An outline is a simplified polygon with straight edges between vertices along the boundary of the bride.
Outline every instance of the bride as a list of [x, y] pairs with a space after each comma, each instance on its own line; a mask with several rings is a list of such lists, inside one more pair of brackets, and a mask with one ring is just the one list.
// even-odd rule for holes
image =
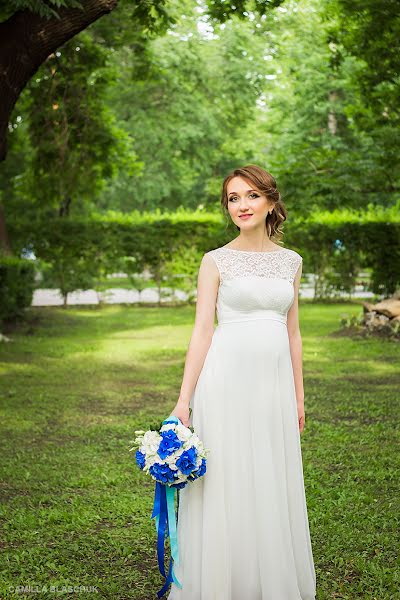
[[[210, 449], [206, 474], [179, 491], [178, 520], [179, 565], [174, 569], [182, 589], [172, 582], [169, 600], [315, 600], [316, 582], [305, 495], [300, 438], [305, 426], [304, 397], [302, 370], [302, 342], [299, 325], [298, 294], [302, 268], [302, 256], [295, 251], [273, 242], [282, 238], [281, 226], [288, 216], [273, 176], [259, 166], [249, 165], [228, 174], [222, 185], [222, 206], [239, 230], [239, 235], [229, 243], [204, 253], [199, 269], [195, 323], [187, 354], [179, 398], [172, 412], [187, 426], [192, 425], [206, 447]], [[215, 311], [219, 324], [214, 328]], [[193, 412], [189, 419], [189, 406]]]

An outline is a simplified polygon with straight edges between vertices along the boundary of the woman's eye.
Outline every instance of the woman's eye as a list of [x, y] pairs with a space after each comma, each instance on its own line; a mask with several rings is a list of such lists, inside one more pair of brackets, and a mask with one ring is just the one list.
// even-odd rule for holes
[[[249, 195], [251, 196], [250, 197], [258, 198], [260, 196], [254, 193], [253, 193]], [[236, 200], [238, 198], [236, 197], [230, 197], [229, 200], [230, 201]]]

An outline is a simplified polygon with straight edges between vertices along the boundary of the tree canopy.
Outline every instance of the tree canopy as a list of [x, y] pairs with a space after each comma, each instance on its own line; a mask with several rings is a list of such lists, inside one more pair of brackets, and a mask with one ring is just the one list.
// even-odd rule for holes
[[[399, 160], [396, 143], [399, 128], [398, 69], [399, 10], [395, 2], [371, 0], [361, 5], [343, 1], [313, 0], [236, 3], [170, 0], [163, 2], [95, 2], [100, 12], [93, 14], [91, 2], [37, 2], [4, 2], [0, 27], [9, 36], [0, 36], [0, 59], [11, 68], [12, 60], [24, 60], [17, 52], [21, 38], [10, 39], [18, 23], [30, 23], [30, 54], [35, 54], [38, 26], [49, 28], [40, 59], [30, 65], [30, 74], [23, 87], [11, 85], [16, 103], [3, 125], [9, 137], [9, 153], [0, 170], [0, 193], [7, 219], [41, 220], [56, 215], [88, 215], [94, 212], [192, 208], [218, 209], [220, 180], [231, 167], [250, 162], [262, 164], [276, 176], [284, 198], [294, 215], [311, 215], [316, 209], [390, 207], [398, 202]], [[52, 33], [67, 26], [71, 29], [64, 43]], [[0, 220], [1, 240], [6, 247], [6, 225]], [[11, 83], [3, 77], [3, 91]]]

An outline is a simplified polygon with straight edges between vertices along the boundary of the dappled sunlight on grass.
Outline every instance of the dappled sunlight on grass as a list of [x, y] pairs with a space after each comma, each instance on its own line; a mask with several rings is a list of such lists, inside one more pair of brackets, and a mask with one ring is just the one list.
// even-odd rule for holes
[[[90, 308], [42, 309], [30, 311], [32, 319], [8, 334], [14, 341], [1, 347], [0, 447], [2, 454], [2, 474], [0, 489], [2, 497], [3, 552], [2, 577], [7, 587], [14, 576], [9, 565], [19, 562], [22, 578], [45, 584], [51, 576], [98, 587], [101, 597], [123, 597], [111, 585], [115, 571], [133, 600], [148, 600], [160, 586], [157, 564], [155, 529], [151, 516], [154, 487], [135, 465], [130, 449], [135, 429], [148, 429], [169, 415], [177, 400], [195, 314], [194, 307], [151, 309], [109, 306], [95, 310]], [[343, 312], [360, 313], [360, 305], [300, 305], [301, 330], [303, 342], [306, 426], [301, 439], [306, 490], [315, 561], [320, 590], [336, 586], [338, 599], [363, 597], [363, 590], [372, 590], [379, 579], [379, 600], [392, 599], [395, 587], [391, 572], [397, 556], [393, 541], [396, 519], [396, 475], [399, 459], [393, 445], [398, 421], [399, 344], [378, 340], [364, 340], [335, 336]], [[333, 597], [320, 591], [319, 599]]]

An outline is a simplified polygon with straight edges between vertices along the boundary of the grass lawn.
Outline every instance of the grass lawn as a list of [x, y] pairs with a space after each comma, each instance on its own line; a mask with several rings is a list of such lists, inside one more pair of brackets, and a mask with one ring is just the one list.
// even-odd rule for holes
[[[0, 345], [1, 399], [0, 405], [1, 483], [0, 525], [1, 529], [0, 598], [53, 598], [62, 595], [49, 592], [14, 593], [9, 586], [87, 586], [87, 590], [69, 595], [87, 598], [154, 600], [164, 581], [157, 568], [155, 519], [151, 520], [154, 483], [137, 468], [129, 448], [135, 429], [146, 429], [167, 417], [175, 404], [180, 387], [186, 350], [194, 320], [194, 307], [146, 308], [109, 305], [101, 308], [30, 308], [28, 321], [7, 334], [14, 341]], [[317, 599], [399, 599], [400, 582], [395, 570], [397, 557], [399, 448], [398, 444], [399, 386], [399, 343], [379, 340], [355, 339], [336, 335], [342, 314], [360, 314], [361, 308], [354, 304], [314, 304], [303, 301], [300, 310], [304, 365], [306, 426], [301, 438], [308, 509], [317, 579]], [[96, 586], [98, 594], [90, 593], [90, 586]]]

